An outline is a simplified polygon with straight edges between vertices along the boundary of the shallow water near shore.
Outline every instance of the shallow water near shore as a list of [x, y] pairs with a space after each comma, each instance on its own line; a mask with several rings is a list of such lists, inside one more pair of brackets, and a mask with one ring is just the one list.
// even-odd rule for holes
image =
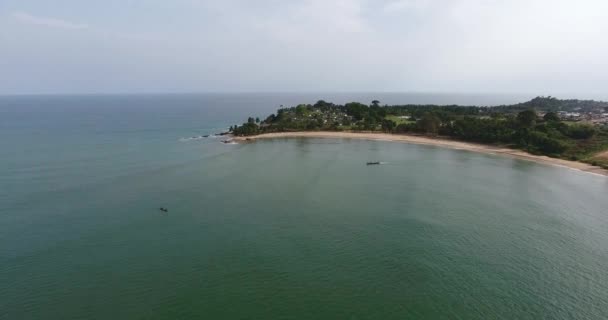
[[[186, 139], [211, 134], [250, 115], [264, 115], [296, 98], [181, 97], [75, 98], [9, 101], [0, 99], [1, 166], [0, 225], [0, 319], [178, 319], [201, 318], [217, 319], [268, 318], [318, 319], [438, 319], [608, 319], [608, 178], [504, 157], [434, 147], [387, 142], [340, 139], [281, 139], [226, 146], [216, 138]], [[369, 161], [380, 161], [383, 165], [365, 166]], [[169, 213], [159, 212], [158, 207], [168, 207]]]

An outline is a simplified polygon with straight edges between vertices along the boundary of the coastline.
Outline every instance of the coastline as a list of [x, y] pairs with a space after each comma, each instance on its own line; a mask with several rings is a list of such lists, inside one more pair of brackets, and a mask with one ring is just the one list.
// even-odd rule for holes
[[235, 142], [248, 142], [263, 139], [288, 138], [331, 138], [354, 139], [397, 142], [413, 144], [438, 146], [451, 149], [462, 150], [487, 154], [501, 155], [522, 160], [532, 161], [538, 163], [568, 168], [585, 172], [604, 176], [608, 176], [608, 170], [588, 164], [580, 162], [566, 160], [544, 156], [534, 155], [521, 150], [511, 149], [503, 147], [439, 138], [399, 134], [374, 133], [338, 132], [326, 131], [312, 131], [308, 132], [286, 132], [268, 133], [254, 136], [232, 137]]

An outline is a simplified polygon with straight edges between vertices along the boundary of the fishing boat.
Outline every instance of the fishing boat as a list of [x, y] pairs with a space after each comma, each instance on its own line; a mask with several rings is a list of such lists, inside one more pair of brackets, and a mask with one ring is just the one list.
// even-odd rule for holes
[[382, 163], [380, 162], [367, 162], [368, 167], [370, 165], [379, 165]]

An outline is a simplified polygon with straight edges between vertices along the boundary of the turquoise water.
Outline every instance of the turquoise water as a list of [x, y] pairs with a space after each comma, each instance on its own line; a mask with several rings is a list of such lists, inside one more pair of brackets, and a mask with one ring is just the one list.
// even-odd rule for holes
[[[281, 95], [84, 96], [1, 97], [0, 106], [0, 319], [267, 319], [272, 318], [317, 319], [608, 319], [608, 178], [501, 157], [423, 146], [371, 141], [304, 139], [272, 140], [243, 145], [223, 145], [216, 139], [185, 140], [179, 139], [216, 132], [250, 115], [264, 116], [280, 105], [315, 101], [317, 96]], [[453, 101], [457, 103], [504, 103], [495, 97], [389, 95], [380, 99], [390, 103]], [[386, 165], [365, 167], [366, 161], [384, 161]], [[157, 211], [161, 205], [170, 208], [168, 215]], [[335, 94], [332, 101], [351, 98]]]

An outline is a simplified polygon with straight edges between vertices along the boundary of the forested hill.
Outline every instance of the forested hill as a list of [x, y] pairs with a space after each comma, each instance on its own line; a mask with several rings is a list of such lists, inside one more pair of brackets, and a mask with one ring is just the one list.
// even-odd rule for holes
[[303, 104], [293, 107], [281, 109], [262, 120], [251, 117], [243, 125], [230, 127], [231, 134], [243, 136], [274, 132], [299, 131], [374, 131], [399, 134], [420, 134], [447, 137], [460, 140], [502, 145], [525, 150], [529, 152], [574, 160], [581, 160], [608, 167], [608, 159], [598, 158], [596, 153], [608, 149], [608, 103], [589, 100], [561, 100], [551, 97], [539, 97], [530, 101], [514, 105], [490, 107], [446, 105], [404, 105], [382, 106], [378, 100], [372, 101], [370, 105], [354, 102], [339, 105], [321, 100], [314, 104]]
[[497, 110], [514, 111], [520, 111], [530, 109], [547, 112], [551, 111], [556, 112], [562, 111], [567, 112], [598, 112], [603, 113], [608, 112], [608, 102], [591, 100], [579, 100], [575, 99], [561, 100], [551, 96], [547, 97], [538, 97], [526, 102], [513, 105], [496, 107]]
[[393, 111], [406, 110], [420, 110], [424, 111], [435, 110], [442, 110], [461, 114], [498, 113], [513, 113], [531, 109], [540, 112], [572, 112], [595, 113], [604, 113], [608, 112], [608, 102], [602, 101], [570, 99], [564, 100], [549, 96], [550, 97], [538, 97], [526, 102], [509, 105], [489, 106], [474, 106], [452, 105], [434, 105], [430, 104], [424, 105], [409, 104], [405, 105], [383, 106]]

